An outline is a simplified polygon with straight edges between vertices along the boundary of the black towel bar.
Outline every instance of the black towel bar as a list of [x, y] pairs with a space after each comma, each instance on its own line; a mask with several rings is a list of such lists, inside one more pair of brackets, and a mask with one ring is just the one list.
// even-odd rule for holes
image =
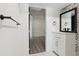
[[0, 15], [0, 19], [2, 20], [6, 19], [10, 19], [17, 23], [17, 25], [20, 25], [20, 23], [19, 23], [15, 20], [9, 16], [6, 16]]

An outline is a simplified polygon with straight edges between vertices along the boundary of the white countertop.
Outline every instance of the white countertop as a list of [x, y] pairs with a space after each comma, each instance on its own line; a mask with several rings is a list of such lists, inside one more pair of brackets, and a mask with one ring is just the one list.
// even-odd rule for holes
[[68, 32], [53, 32], [51, 33], [63, 34], [76, 34], [78, 33]]

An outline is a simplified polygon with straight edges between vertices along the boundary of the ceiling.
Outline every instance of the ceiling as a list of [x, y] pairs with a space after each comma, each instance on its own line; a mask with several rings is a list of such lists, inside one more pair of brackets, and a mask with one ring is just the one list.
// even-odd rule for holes
[[71, 3], [30, 3], [30, 6], [38, 6], [43, 8], [47, 7], [51, 7], [55, 9], [61, 9], [70, 4]]

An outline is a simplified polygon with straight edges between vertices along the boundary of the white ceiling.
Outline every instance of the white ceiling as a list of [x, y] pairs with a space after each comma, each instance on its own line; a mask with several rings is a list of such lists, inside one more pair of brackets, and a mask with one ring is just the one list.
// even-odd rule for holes
[[61, 9], [70, 4], [71, 3], [30, 3], [30, 6], [38, 6], [43, 8], [46, 7], [51, 7], [57, 9]]

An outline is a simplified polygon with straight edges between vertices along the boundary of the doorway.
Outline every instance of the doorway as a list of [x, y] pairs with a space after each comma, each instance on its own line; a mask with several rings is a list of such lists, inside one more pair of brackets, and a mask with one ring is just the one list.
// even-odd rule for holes
[[46, 24], [45, 17], [45, 9], [38, 8], [34, 7], [29, 7], [29, 54], [34, 54], [38, 53], [45, 52], [46, 48], [45, 50], [45, 36], [46, 32], [45, 27], [46, 27], [45, 22]]

